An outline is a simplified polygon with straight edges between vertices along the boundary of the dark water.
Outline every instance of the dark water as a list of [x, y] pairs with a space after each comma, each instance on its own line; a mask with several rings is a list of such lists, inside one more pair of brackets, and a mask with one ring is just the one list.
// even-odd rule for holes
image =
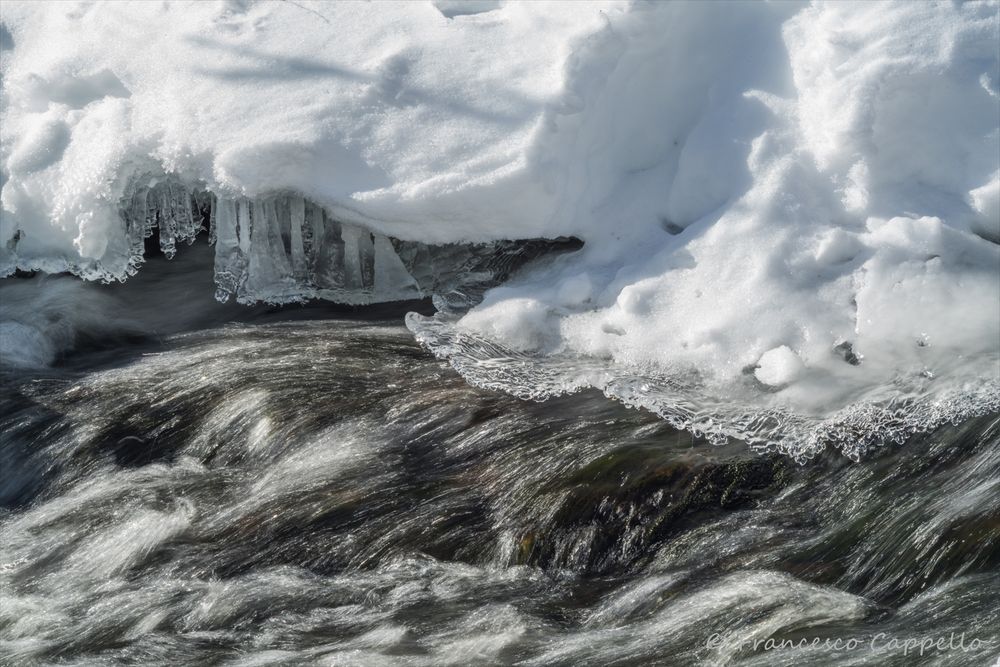
[[144, 286], [100, 290], [145, 313], [139, 322], [104, 324], [123, 335], [77, 335], [76, 349], [47, 370], [3, 372], [0, 461], [0, 664], [247, 665], [634, 665], [994, 665], [1000, 652], [1000, 417], [993, 416], [938, 430], [857, 464], [832, 455], [802, 467], [781, 458], [750, 455], [740, 443], [716, 448], [591, 392], [537, 404], [475, 389], [414, 344], [396, 309], [345, 312], [321, 307], [275, 311], [212, 307], [153, 267]]

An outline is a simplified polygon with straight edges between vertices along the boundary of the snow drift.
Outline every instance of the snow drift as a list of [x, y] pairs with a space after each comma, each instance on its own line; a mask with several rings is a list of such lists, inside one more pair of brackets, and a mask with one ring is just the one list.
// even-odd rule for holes
[[[221, 287], [253, 299], [317, 295], [315, 281], [294, 271], [317, 215], [335, 222], [343, 246], [347, 233], [431, 245], [574, 236], [586, 242], [581, 251], [534, 263], [466, 313], [407, 318], [416, 336], [474, 383], [537, 398], [590, 386], [715, 439], [735, 437], [805, 458], [832, 442], [854, 457], [875, 444], [1000, 406], [1000, 7], [996, 2], [900, 3], [316, 3], [305, 2], [5, 3], [2, 8], [2, 206], [0, 270], [71, 271], [87, 278], [122, 279], [142, 261], [128, 213], [138, 177], [173, 182], [204, 195], [214, 218], [236, 230], [239, 201], [261, 208], [257, 219], [296, 221], [228, 240], [216, 255]], [[252, 276], [225, 248], [238, 248], [264, 268]], [[174, 236], [190, 241], [201, 228], [193, 219]], [[418, 268], [391, 264], [397, 286]]]

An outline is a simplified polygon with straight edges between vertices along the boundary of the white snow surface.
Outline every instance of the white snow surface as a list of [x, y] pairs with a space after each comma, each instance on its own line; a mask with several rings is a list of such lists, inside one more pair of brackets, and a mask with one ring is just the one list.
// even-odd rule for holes
[[[801, 449], [820, 447], [833, 421], [855, 426], [903, 420], [903, 432], [1000, 406], [1000, 3], [988, 2], [656, 2], [223, 2], [5, 2], [0, 7], [2, 207], [0, 269], [70, 270], [88, 278], [124, 278], [130, 253], [119, 205], [130, 177], [162, 172], [230, 198], [297, 192], [339, 219], [396, 238], [434, 243], [575, 235], [585, 241], [584, 249], [526, 270], [457, 322], [409, 318], [416, 335], [475, 382], [540, 397], [592, 385], [700, 432]], [[661, 392], [621, 388], [622, 377], [668, 378], [740, 406], [740, 418], [685, 408]], [[542, 368], [552, 360], [537, 391], [511, 389], [482, 365]], [[754, 421], [761, 415], [795, 415], [809, 423], [788, 438]], [[481, 341], [505, 350], [507, 359], [483, 358]], [[566, 358], [591, 370], [564, 371]]]

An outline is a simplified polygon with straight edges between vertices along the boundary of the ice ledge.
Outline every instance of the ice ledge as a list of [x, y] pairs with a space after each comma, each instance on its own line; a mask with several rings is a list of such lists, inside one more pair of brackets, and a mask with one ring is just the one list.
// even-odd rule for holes
[[871, 386], [844, 407], [821, 414], [809, 414], [792, 406], [770, 405], [760, 401], [759, 392], [752, 391], [723, 396], [708, 388], [695, 370], [679, 371], [629, 366], [600, 358], [568, 354], [538, 355], [514, 350], [497, 341], [462, 328], [456, 317], [441, 313], [430, 317], [410, 312], [405, 324], [422, 346], [452, 366], [469, 384], [480, 388], [508, 393], [524, 400], [542, 401], [592, 387], [630, 407], [648, 410], [675, 427], [719, 445], [735, 440], [745, 442], [753, 451], [782, 453], [803, 465], [829, 448], [856, 462], [888, 446], [902, 444], [913, 435], [985, 415], [1000, 414], [1000, 380], [987, 369], [994, 368], [996, 359], [983, 361], [981, 376], [973, 378], [961, 373], [932, 380], [920, 377], [904, 383], [901, 378], [891, 386]]
[[181, 245], [190, 245], [207, 229], [209, 242], [215, 246], [214, 274], [217, 300], [224, 302], [232, 298], [243, 305], [259, 302], [279, 304], [317, 299], [355, 305], [433, 297], [439, 309], [447, 311], [465, 308], [478, 302], [485, 290], [503, 281], [520, 266], [546, 253], [578, 249], [583, 244], [574, 238], [506, 240], [478, 243], [431, 244], [400, 240], [334, 219], [323, 207], [296, 194], [285, 192], [257, 198], [215, 196], [201, 184], [189, 184], [174, 176], [145, 174], [131, 178], [119, 203], [120, 237], [101, 261], [49, 258], [42, 262], [18, 259], [19, 229], [6, 245], [0, 264], [6, 276], [20, 270], [72, 273], [88, 280], [123, 281], [138, 271], [155, 234], [162, 254], [172, 260]]

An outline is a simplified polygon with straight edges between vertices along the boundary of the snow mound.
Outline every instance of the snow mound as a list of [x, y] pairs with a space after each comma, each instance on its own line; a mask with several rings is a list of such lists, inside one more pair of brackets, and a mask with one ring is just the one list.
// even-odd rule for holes
[[[476, 383], [538, 398], [587, 386], [656, 411], [682, 426], [806, 456], [831, 442], [852, 453], [942, 420], [997, 409], [1000, 355], [1000, 9], [997, 1], [952, 3], [553, 3], [477, 2], [324, 3], [302, 2], [96, 3], [3, 3], [2, 80], [0, 270], [71, 271], [88, 278], [123, 279], [141, 263], [141, 245], [127, 216], [138, 178], [162, 173], [156, 211], [174, 211], [157, 223], [164, 253], [205, 226], [178, 208], [175, 186], [214, 210], [218, 285], [222, 294], [245, 292], [246, 299], [301, 295], [309, 238], [293, 235], [292, 218], [307, 235], [328, 219], [342, 245], [371, 239], [370, 263], [407, 241], [427, 246], [575, 236], [586, 243], [580, 252], [534, 263], [466, 313], [408, 320], [419, 339]], [[262, 220], [257, 243], [240, 245], [239, 220]], [[395, 261], [385, 279], [413, 291]], [[345, 299], [343, 291], [315, 289], [310, 295]]]

